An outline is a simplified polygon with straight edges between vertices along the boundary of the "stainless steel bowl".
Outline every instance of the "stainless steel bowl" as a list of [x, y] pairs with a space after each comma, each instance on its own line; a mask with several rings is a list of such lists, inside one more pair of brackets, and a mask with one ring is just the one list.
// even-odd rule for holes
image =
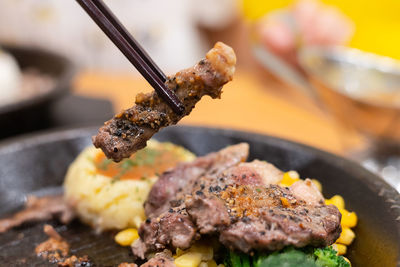
[[325, 48], [319, 47], [309, 47], [301, 50], [299, 56], [300, 65], [305, 69], [311, 83], [317, 91], [318, 95], [328, 108], [343, 122], [369, 137], [372, 141], [381, 143], [400, 144], [400, 62], [392, 59], [354, 49], [342, 47]]
[[349, 156], [358, 161], [370, 170], [380, 175], [400, 192], [400, 62], [392, 59], [344, 47], [325, 48], [319, 47], [309, 47], [302, 49], [299, 53], [299, 62], [306, 72], [312, 87], [317, 93], [317, 95], [325, 105], [347, 128], [355, 130], [367, 138], [363, 150], [347, 147]]

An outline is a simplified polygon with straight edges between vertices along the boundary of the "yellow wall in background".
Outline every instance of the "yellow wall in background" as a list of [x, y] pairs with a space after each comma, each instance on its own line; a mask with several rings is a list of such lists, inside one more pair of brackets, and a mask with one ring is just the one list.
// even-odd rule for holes
[[[323, 0], [322, 2], [338, 7], [342, 12], [352, 19], [356, 27], [356, 31], [353, 38], [350, 43], [350, 46], [371, 52], [400, 59], [400, 0]], [[286, 7], [294, 2], [293, 0], [243, 0], [243, 10], [245, 17], [251, 20], [255, 20], [270, 11], [280, 8]]]

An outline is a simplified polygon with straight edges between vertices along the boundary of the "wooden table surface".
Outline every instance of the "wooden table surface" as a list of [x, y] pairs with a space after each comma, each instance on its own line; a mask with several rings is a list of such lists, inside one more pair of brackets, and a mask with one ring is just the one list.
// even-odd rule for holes
[[[294, 89], [284, 85], [271, 78], [270, 76], [239, 68], [234, 76], [234, 80], [224, 87], [221, 99], [213, 100], [207, 96], [203, 98], [189, 116], [183, 119], [180, 124], [209, 126], [238, 129], [271, 135], [296, 141], [323, 149], [338, 154], [342, 154], [344, 149], [343, 143], [350, 138], [344, 133], [341, 126], [325, 112], [320, 109], [315, 103]], [[111, 100], [117, 112], [122, 109], [130, 107], [134, 103], [135, 95], [140, 92], [153, 90], [143, 78], [129, 74], [114, 74], [94, 72], [82, 72], [77, 77], [74, 88], [76, 94], [95, 97], [103, 97]]]

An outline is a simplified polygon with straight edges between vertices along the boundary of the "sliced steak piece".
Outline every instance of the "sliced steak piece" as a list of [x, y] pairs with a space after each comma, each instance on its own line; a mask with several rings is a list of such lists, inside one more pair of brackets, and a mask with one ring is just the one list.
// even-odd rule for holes
[[97, 148], [101, 148], [107, 157], [112, 159], [117, 162], [128, 157], [136, 151], [146, 146], [146, 142], [157, 132], [164, 127], [175, 124], [185, 116], [189, 115], [194, 106], [204, 95], [208, 95], [213, 98], [219, 98], [221, 94], [222, 86], [231, 80], [235, 70], [236, 58], [232, 49], [219, 41], [206, 55], [206, 57], [193, 67], [179, 72], [169, 78], [166, 82], [167, 87], [175, 92], [177, 96], [182, 102], [185, 108], [183, 115], [178, 115], [160, 98], [156, 92], [145, 94], [138, 94], [135, 102], [135, 106], [122, 112], [107, 122], [99, 130], [98, 134], [93, 137], [93, 143]]
[[28, 196], [25, 205], [24, 209], [12, 215], [11, 217], [0, 219], [0, 233], [5, 232], [14, 227], [16, 227], [26, 222], [32, 222], [48, 220], [52, 218], [59, 218], [62, 223], [69, 223], [75, 216], [72, 208], [68, 206], [64, 200], [63, 195], [55, 195], [53, 196], [43, 196], [45, 197]]
[[[233, 185], [217, 193], [217, 198], [223, 201], [231, 217], [231, 224], [227, 227], [220, 229], [220, 242], [230, 249], [239, 250], [247, 253], [252, 250], [279, 250], [286, 246], [291, 245], [298, 247], [303, 247], [307, 245], [311, 245], [317, 247], [330, 245], [338, 238], [341, 232], [340, 219], [341, 221], [341, 215], [338, 209], [333, 206], [328, 206], [323, 204], [311, 205], [293, 195], [290, 189], [284, 188], [277, 185], [272, 185], [261, 187]], [[187, 207], [189, 213], [191, 214], [189, 207]]]
[[[191, 162], [180, 164], [175, 168], [162, 174], [156, 183], [152, 188], [145, 203], [145, 208], [146, 216], [149, 218], [157, 216], [166, 211], [173, 206], [178, 206], [180, 203], [178, 195], [184, 196], [188, 193], [190, 194], [193, 188], [193, 184], [197, 181], [199, 177], [206, 175], [215, 175], [232, 166], [234, 166], [246, 160], [248, 156], [249, 146], [245, 143], [230, 146], [218, 152], [211, 153], [205, 156], [197, 158], [197, 159]], [[176, 203], [171, 203], [172, 201]]]
[[[282, 178], [282, 173], [279, 173], [275, 167], [268, 163], [255, 160], [249, 163], [242, 163], [228, 169], [217, 179], [204, 176], [199, 179], [198, 186], [194, 187], [192, 195], [187, 195], [184, 206], [201, 234], [216, 234], [220, 236], [221, 243], [230, 248], [247, 252], [254, 249], [259, 250], [276, 250], [288, 245], [302, 247], [307, 245], [324, 246], [331, 244], [339, 237], [341, 230], [340, 223], [341, 215], [336, 207], [324, 205], [323, 197], [310, 180], [298, 181], [289, 188], [280, 187], [276, 185]], [[226, 217], [231, 218], [227, 223]]]
[[165, 251], [156, 254], [155, 256], [145, 263], [140, 266], [142, 267], [176, 267], [174, 260], [170, 251], [166, 250], [163, 250]]
[[178, 208], [172, 209], [171, 209], [158, 218], [148, 219], [141, 225], [139, 232], [141, 239], [136, 241], [133, 245], [134, 254], [142, 258], [143, 258], [148, 251], [159, 251], [171, 247], [185, 249], [189, 248], [193, 241], [199, 239], [200, 236], [197, 232], [197, 230], [191, 219], [184, 208]]
[[122, 262], [124, 263], [121, 263], [117, 266], [120, 267], [136, 267], [138, 266], [134, 263]]
[[[252, 162], [236, 164], [216, 173], [206, 173], [191, 183], [187, 184], [184, 192], [177, 194], [175, 198], [170, 200], [171, 205], [169, 210], [160, 214], [156, 217], [150, 217], [147, 222], [141, 225], [139, 232], [141, 240], [138, 244], [138, 249], [133, 249], [134, 254], [143, 256], [147, 253], [166, 248], [177, 248], [186, 249], [203, 234], [211, 235], [219, 237], [220, 242], [228, 248], [248, 253], [253, 250], [277, 250], [289, 245], [297, 247], [303, 247], [307, 245], [318, 246], [326, 246], [331, 244], [339, 237], [341, 230], [340, 221], [342, 216], [336, 207], [325, 205], [321, 193], [314, 188], [309, 180], [296, 182], [291, 188], [277, 186], [282, 178], [282, 173], [269, 163], [256, 160]], [[182, 224], [190, 226], [191, 231], [185, 236]], [[180, 244], [173, 240], [179, 235]], [[172, 207], [175, 202], [179, 203], [179, 207]]]
[[293, 195], [299, 199], [303, 200], [309, 204], [313, 204], [315, 205], [322, 204], [324, 203], [324, 199], [322, 195], [316, 186], [310, 179], [306, 179], [305, 181], [298, 181], [293, 184], [290, 188]]
[[[234, 168], [234, 172], [238, 172], [237, 177], [237, 183], [242, 184], [252, 184], [256, 179], [260, 183], [265, 185], [270, 184], [277, 184], [282, 180], [283, 176], [283, 172], [270, 163], [264, 161], [254, 160], [255, 161], [242, 163], [238, 167], [240, 168]], [[235, 173], [230, 174], [235, 176]]]

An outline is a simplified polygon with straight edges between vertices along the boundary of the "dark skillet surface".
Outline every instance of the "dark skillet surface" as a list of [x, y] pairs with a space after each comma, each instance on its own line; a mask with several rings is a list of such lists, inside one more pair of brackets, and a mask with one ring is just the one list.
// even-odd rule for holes
[[[283, 170], [297, 170], [303, 178], [310, 177], [318, 179], [323, 184], [323, 192], [326, 198], [338, 193], [345, 198], [347, 209], [356, 211], [359, 218], [359, 223], [355, 230], [356, 234], [355, 242], [348, 249], [348, 256], [354, 266], [400, 266], [400, 195], [379, 178], [352, 162], [306, 146], [276, 138], [249, 133], [227, 130], [179, 126], [167, 128], [155, 136], [160, 141], [168, 140], [184, 146], [198, 155], [202, 155], [229, 145], [244, 141], [250, 144], [251, 151], [250, 160], [256, 158], [266, 160], [276, 165]], [[67, 167], [84, 147], [91, 144], [90, 137], [96, 130], [95, 128], [84, 128], [50, 133], [11, 141], [0, 145], [0, 216], [16, 210], [22, 205], [26, 195], [30, 193], [45, 194], [59, 192]], [[68, 226], [64, 226], [55, 221], [49, 221], [71, 245], [71, 252], [79, 256], [88, 255], [96, 266], [114, 266], [123, 261], [131, 261], [130, 249], [117, 246], [114, 242], [112, 233], [97, 235], [88, 227], [76, 221]], [[34, 247], [47, 238], [42, 232], [43, 222], [34, 224], [27, 224], [0, 235], [0, 266], [54, 266], [43, 261], [34, 255]]]

